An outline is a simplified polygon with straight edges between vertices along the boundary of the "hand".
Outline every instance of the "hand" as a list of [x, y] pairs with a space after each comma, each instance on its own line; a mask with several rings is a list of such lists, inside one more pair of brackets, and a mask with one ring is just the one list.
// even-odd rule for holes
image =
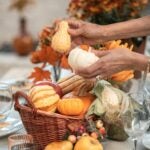
[[81, 21], [73, 20], [69, 19], [71, 20], [67, 20], [70, 28], [69, 27], [68, 31], [72, 37], [74, 43], [78, 45], [85, 44], [92, 45], [97, 44], [101, 42], [102, 42], [102, 38], [101, 38], [103, 30], [104, 30], [102, 26], [94, 24]]
[[110, 77], [115, 73], [125, 70], [131, 70], [129, 69], [138, 70], [145, 70], [148, 60], [146, 56], [133, 52], [132, 52], [127, 49], [123, 48], [119, 48], [117, 49], [106, 51], [93, 51], [100, 59], [94, 64], [87, 68], [82, 68], [81, 70], [77, 70], [76, 73], [85, 78], [94, 78], [99, 75], [102, 79], [106, 79]]

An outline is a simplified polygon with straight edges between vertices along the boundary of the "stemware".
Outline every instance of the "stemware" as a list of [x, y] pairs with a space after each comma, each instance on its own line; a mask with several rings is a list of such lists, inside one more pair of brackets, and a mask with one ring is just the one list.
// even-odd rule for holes
[[131, 113], [127, 113], [122, 116], [123, 123], [125, 132], [127, 133], [130, 139], [134, 141], [134, 150], [136, 150], [137, 144], [138, 139], [143, 136], [144, 133], [148, 130], [150, 123], [149, 117], [148, 117], [146, 108], [145, 108], [144, 104], [145, 100], [144, 98], [145, 98], [144, 94], [141, 94], [141, 96], [138, 92], [138, 94], [129, 94], [129, 95], [132, 99], [132, 100], [136, 101], [134, 102], [140, 106], [140, 107], [134, 110], [135, 111]]
[[11, 86], [5, 83], [1, 83], [0, 81], [0, 122], [5, 120], [8, 116], [10, 112], [13, 105], [12, 94]]
[[11, 150], [36, 150], [36, 145], [34, 145], [33, 139], [31, 135], [29, 134], [15, 134], [13, 135], [12, 135], [8, 137], [8, 149]]

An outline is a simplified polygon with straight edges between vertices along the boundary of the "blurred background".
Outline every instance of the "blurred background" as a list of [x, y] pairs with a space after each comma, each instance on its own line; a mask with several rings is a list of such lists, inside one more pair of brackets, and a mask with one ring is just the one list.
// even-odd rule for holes
[[[1, 79], [4, 75], [6, 73], [12, 69], [16, 68], [25, 70], [27, 68], [33, 68], [34, 64], [30, 63], [30, 56], [31, 52], [35, 51], [38, 43], [38, 34], [45, 26], [50, 25], [57, 19], [61, 18], [70, 17], [68, 16], [100, 24], [108, 24], [127, 20], [150, 14], [150, 5], [148, 0], [130, 0], [132, 1], [124, 0], [115, 1], [117, 0], [109, 1], [101, 0], [37, 0], [0, 0], [0, 77]], [[150, 47], [149, 37], [141, 37], [134, 39], [129, 39], [128, 42], [130, 43], [134, 43], [135, 47], [135, 51], [149, 55]], [[137, 72], [137, 78], [141, 76]]]
[[[0, 0], [0, 77], [1, 77], [8, 71], [14, 67], [24, 67], [24, 69], [29, 66], [30, 67], [31, 66], [32, 68], [32, 63], [30, 62], [29, 57], [30, 52], [34, 51], [37, 45], [38, 39], [38, 35], [42, 28], [48, 25], [51, 25], [53, 21], [57, 19], [58, 18], [62, 18], [67, 16], [67, 9], [69, 1], [67, 0]], [[28, 33], [28, 36], [24, 36], [27, 35]]]

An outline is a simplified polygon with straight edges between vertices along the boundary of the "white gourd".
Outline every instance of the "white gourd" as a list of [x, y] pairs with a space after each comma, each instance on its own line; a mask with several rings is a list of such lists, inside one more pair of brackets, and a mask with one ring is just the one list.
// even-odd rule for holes
[[71, 38], [68, 32], [68, 27], [69, 29], [68, 23], [65, 21], [61, 21], [59, 24], [57, 32], [56, 32], [52, 38], [52, 40], [51, 45], [54, 50], [60, 53], [64, 53], [68, 51], [70, 49], [71, 45]]
[[75, 49], [71, 50], [70, 54], [69, 52], [68, 61], [69, 65], [71, 66], [73, 70], [78, 70], [76, 69], [84, 68], [88, 67], [93, 64], [97, 61], [99, 60], [99, 56], [98, 58], [94, 53], [87, 51], [80, 49], [82, 48], [76, 47]]
[[114, 91], [109, 87], [105, 87], [102, 93], [103, 102], [106, 102], [107, 104], [108, 106], [108, 104], [112, 106], [118, 106], [119, 104], [119, 100], [117, 94], [114, 92], [116, 91]]

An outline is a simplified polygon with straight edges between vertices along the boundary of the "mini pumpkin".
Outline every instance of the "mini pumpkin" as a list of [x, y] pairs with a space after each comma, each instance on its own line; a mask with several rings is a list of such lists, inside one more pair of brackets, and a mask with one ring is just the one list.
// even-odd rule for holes
[[65, 98], [63, 99], [58, 102], [57, 108], [60, 113], [64, 115], [72, 116], [76, 116], [81, 114], [84, 109], [84, 105], [81, 99], [77, 98]]
[[82, 112], [82, 114], [85, 114], [92, 103], [95, 99], [95, 96], [89, 93], [85, 96], [79, 96], [80, 100], [81, 98], [84, 104], [84, 108]]
[[56, 92], [55, 86], [52, 85], [54, 84], [50, 84], [43, 82], [36, 84], [31, 88], [29, 92], [29, 96], [33, 103], [35, 107], [41, 110], [48, 112], [54, 112], [56, 110], [58, 101], [60, 100], [60, 95], [59, 97], [57, 90]]
[[86, 94], [88, 95], [82, 96], [78, 96], [74, 95], [74, 92], [70, 92], [72, 93], [69, 93], [63, 96], [63, 98], [77, 98], [81, 99], [84, 105], [84, 108], [81, 114], [83, 114], [84, 115], [87, 111], [90, 106], [95, 99], [95, 96], [89, 93]]

